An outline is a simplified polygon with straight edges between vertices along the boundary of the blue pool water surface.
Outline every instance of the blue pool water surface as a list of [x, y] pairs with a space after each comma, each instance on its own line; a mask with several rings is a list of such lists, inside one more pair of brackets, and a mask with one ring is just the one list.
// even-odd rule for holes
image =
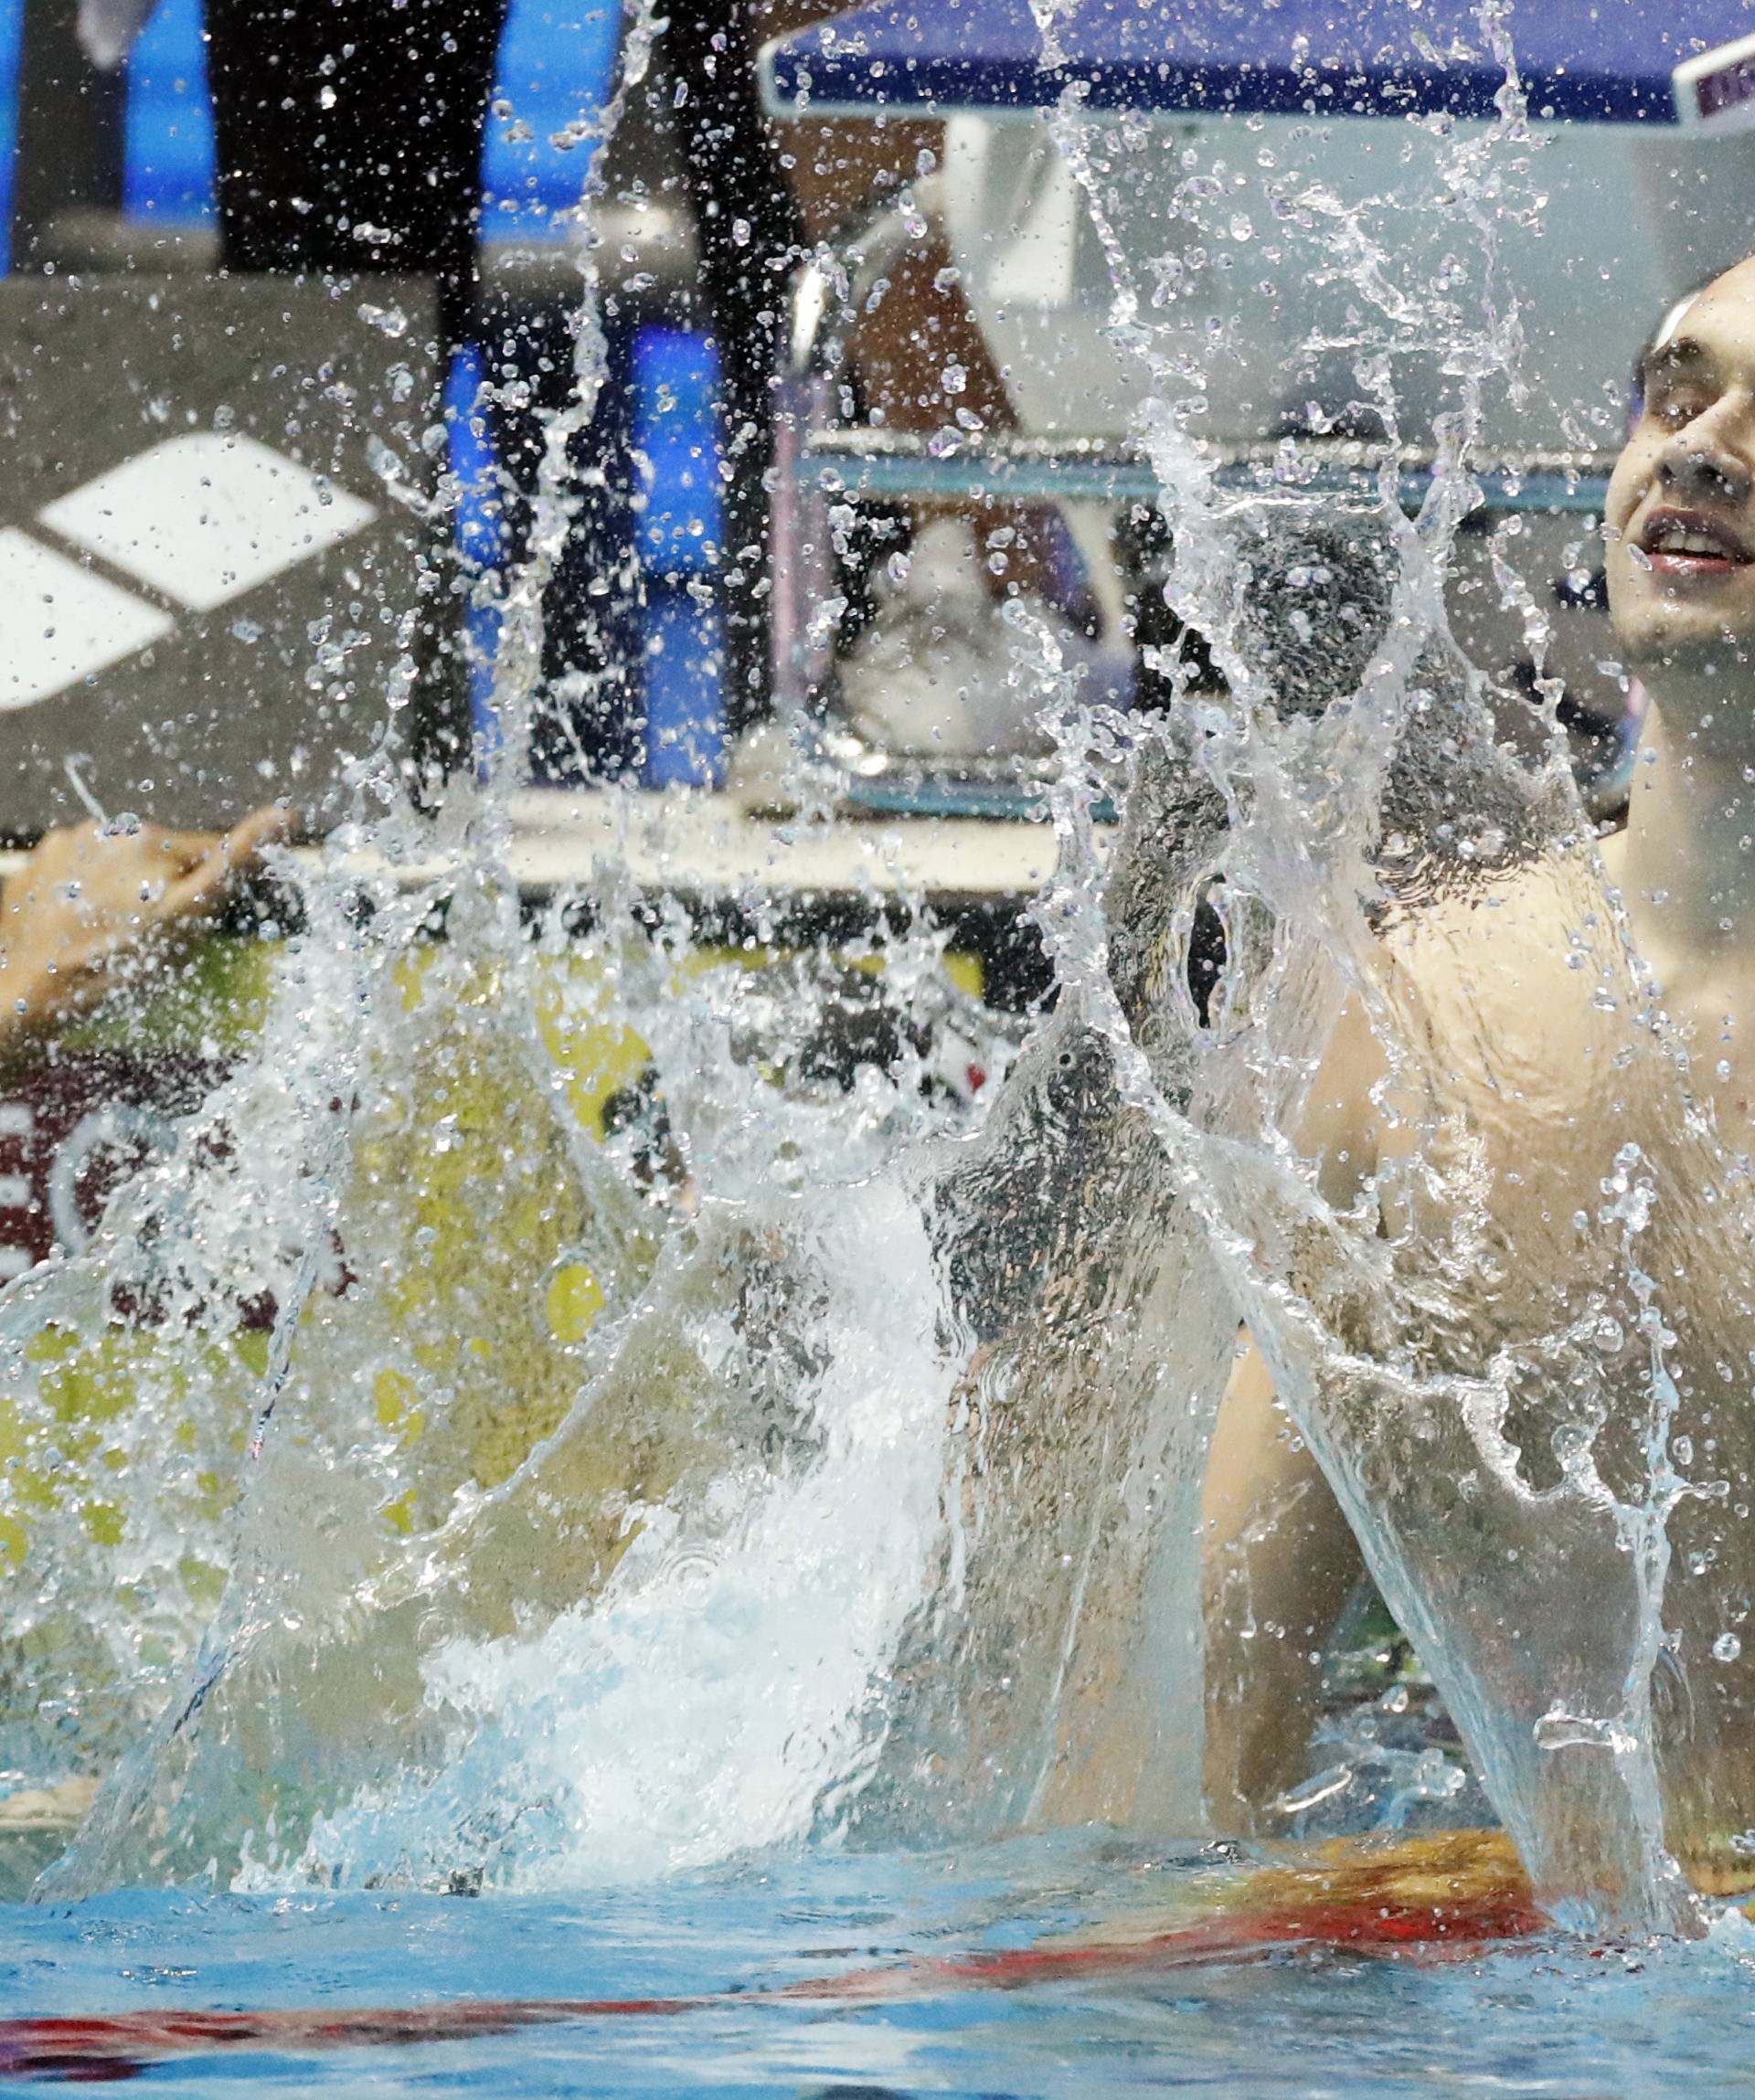
[[1129, 1973], [1004, 1990], [932, 1985], [891, 2003], [836, 2003], [770, 1995], [792, 1982], [1008, 1947], [1165, 1904], [1201, 1862], [1073, 1839], [941, 1858], [796, 1855], [644, 1888], [529, 1896], [314, 1892], [281, 1897], [133, 1893], [58, 1910], [8, 1906], [0, 1918], [5, 2017], [277, 2007], [328, 2010], [485, 1999], [712, 1998], [673, 2014], [589, 2018], [460, 2040], [330, 2049], [247, 2042], [179, 2059], [104, 2068], [156, 2090], [197, 2093], [796, 2095], [814, 2100], [881, 2100], [889, 2095], [1106, 2095], [1159, 2091], [1264, 2095], [1686, 2095], [1755, 2093], [1755, 1930], [1739, 1924], [1702, 1943], [1601, 1948], [1555, 1936], [1448, 1965], [1286, 1953], [1252, 1963]]

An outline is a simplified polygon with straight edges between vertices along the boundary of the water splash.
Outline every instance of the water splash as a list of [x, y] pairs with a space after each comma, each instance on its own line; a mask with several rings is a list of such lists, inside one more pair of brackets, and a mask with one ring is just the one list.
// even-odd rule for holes
[[[902, 1031], [883, 1069], [814, 1092], [810, 1045], [853, 965], [878, 964], [905, 1013], [964, 1030], [994, 1072], [1013, 1045], [943, 982], [941, 937], [920, 930], [744, 978], [697, 976], [681, 916], [647, 925], [612, 866], [577, 910], [525, 925], [504, 850], [540, 664], [540, 604], [569, 521], [568, 453], [602, 381], [601, 337], [581, 329], [578, 404], [548, 428], [528, 555], [505, 594], [498, 759], [430, 823], [388, 812], [371, 768], [276, 971], [258, 1047], [115, 1204], [93, 1244], [6, 1296], [1, 1367], [21, 1459], [4, 1492], [19, 1579], [6, 1762], [120, 1761], [89, 1828], [45, 1893], [134, 1878], [563, 1881], [655, 1872], [786, 1839], [975, 1834], [1090, 1819], [1188, 1832], [1202, 1823], [1199, 1479], [1241, 1311], [1544, 1890], [1599, 1920], [1680, 1921], [1666, 1840], [1695, 1867], [1746, 1820], [1730, 1745], [1740, 1657], [1714, 1647], [1738, 1610], [1718, 1494], [1680, 1453], [1729, 1437], [1681, 1372], [1665, 1280], [1712, 1257], [1742, 1178], [1696, 1110], [1558, 754], [1505, 748], [1487, 687], [1451, 641], [1443, 592], [1489, 394], [1518, 395], [1519, 316], [1495, 258], [1529, 145], [1501, 7], [1481, 19], [1507, 71], [1495, 127], [1422, 133], [1476, 248], [1459, 262], [1453, 228], [1278, 168], [1249, 210], [1191, 147], [1177, 170], [1174, 252], [1145, 296], [1104, 200], [1132, 142], [1069, 91], [1052, 121], [1112, 272], [1114, 340], [1156, 390], [1143, 427], [1174, 546], [1167, 596], [1220, 674], [1165, 656], [1173, 705], [1162, 720], [1089, 707], [1049, 630], [1015, 614], [1019, 678], [1039, 695], [1058, 747], [1057, 875], [1036, 908], [1059, 996], [983, 1113], [922, 1090], [931, 1053]], [[1314, 487], [1295, 437], [1252, 491], [1221, 489], [1201, 431], [1224, 336], [1201, 325], [1219, 252], [1251, 241], [1257, 219], [1279, 228], [1278, 276], [1332, 294], [1301, 354], [1346, 381], [1383, 465], [1375, 504]], [[1501, 1198], [1551, 1099], [1517, 1063], [1499, 980], [1558, 925], [1558, 981], [1589, 988], [1571, 1065], [1604, 1156], [1551, 1173], [1512, 1240]], [[1303, 1137], [1339, 1046], [1372, 1079], [1380, 1139], [1372, 1172], [1336, 1186]], [[579, 1114], [610, 1070], [638, 1098], [648, 1063], [661, 1074], [669, 1133], [600, 1149]], [[1410, 399], [1431, 408], [1431, 493], [1409, 521], [1397, 479]], [[1222, 920], [1227, 966], [1204, 1015], [1188, 985], [1198, 915]], [[1126, 822], [1105, 865], [1092, 810], [1120, 786]], [[94, 1421], [115, 1426], [72, 1455], [86, 1489], [44, 1487]], [[1748, 1315], [1730, 1282], [1705, 1325], [1732, 1337]], [[265, 1347], [234, 1338], [268, 1307]]]

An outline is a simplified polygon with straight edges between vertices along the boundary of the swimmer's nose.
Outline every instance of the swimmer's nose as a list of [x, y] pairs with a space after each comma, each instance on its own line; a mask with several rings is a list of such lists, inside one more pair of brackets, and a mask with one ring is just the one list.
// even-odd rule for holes
[[1704, 498], [1712, 502], [1740, 504], [1748, 500], [1752, 481], [1748, 468], [1729, 455], [1691, 445], [1681, 451], [1668, 453], [1659, 464], [1659, 480], [1667, 492]]
[[1657, 478], [1665, 492], [1721, 504], [1746, 504], [1755, 488], [1755, 467], [1751, 466], [1750, 449], [1755, 424], [1749, 404], [1727, 396], [1676, 433], [1658, 461]]

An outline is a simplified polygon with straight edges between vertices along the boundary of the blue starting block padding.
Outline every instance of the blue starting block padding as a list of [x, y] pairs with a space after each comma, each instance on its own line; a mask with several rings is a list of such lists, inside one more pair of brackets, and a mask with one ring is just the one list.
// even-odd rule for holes
[[[1447, 111], [1460, 118], [1494, 118], [1505, 75], [1467, 0], [1077, 0], [1056, 27], [1061, 62], [1044, 66], [1041, 37], [1028, 0], [883, 0], [768, 46], [761, 63], [770, 106], [782, 113], [872, 114], [878, 111], [1032, 110], [1051, 105], [1071, 82], [1086, 83], [1092, 105], [1161, 110], [1309, 113], [1318, 117]], [[1541, 122], [1675, 123], [1672, 74], [1680, 62], [1755, 33], [1755, 0], [1538, 0], [1514, 12], [1509, 27], [1532, 118]]]
[[[721, 522], [717, 359], [710, 343], [685, 331], [648, 327], [635, 335], [624, 377], [632, 391], [630, 472], [639, 472], [638, 543], [644, 578], [639, 685], [646, 727], [642, 777], [650, 787], [713, 784], [723, 768], [722, 621], [700, 581], [718, 565]], [[455, 536], [470, 570], [492, 569], [504, 558], [500, 493], [485, 424], [475, 405], [486, 368], [479, 352], [469, 348], [454, 357], [446, 398], [452, 460], [460, 487]], [[502, 731], [493, 705], [493, 675], [501, 620], [493, 605], [471, 606], [466, 617], [473, 727], [484, 758], [498, 748]]]
[[[481, 572], [497, 567], [505, 552], [502, 509], [494, 453], [479, 403], [486, 374], [484, 356], [475, 345], [463, 345], [452, 354], [442, 407], [448, 427], [450, 462], [459, 486], [453, 534], [471, 586]], [[492, 603], [475, 603], [473, 592], [464, 612], [465, 646], [472, 725], [484, 762], [501, 748], [502, 729], [494, 706], [494, 673], [501, 631], [500, 611]]]
[[685, 587], [658, 583], [648, 588], [643, 673], [646, 743], [642, 781], [651, 788], [718, 785], [723, 774], [726, 737], [722, 705], [722, 626], [716, 610], [696, 603]]

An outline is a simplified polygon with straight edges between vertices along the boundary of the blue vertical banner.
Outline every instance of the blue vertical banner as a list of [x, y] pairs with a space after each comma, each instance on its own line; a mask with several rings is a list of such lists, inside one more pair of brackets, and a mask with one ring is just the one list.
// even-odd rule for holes
[[128, 58], [123, 186], [124, 210], [131, 218], [165, 223], [185, 223], [210, 218], [213, 211], [215, 154], [213, 125], [207, 88], [201, 0], [159, 0]]
[[504, 531], [497, 467], [481, 404], [486, 366], [479, 349], [466, 345], [452, 355], [442, 407], [449, 438], [449, 461], [458, 489], [453, 525], [454, 538], [470, 593], [463, 619], [472, 728], [480, 767], [485, 770], [502, 744], [503, 729], [494, 707], [494, 685], [501, 624], [500, 610], [492, 603], [475, 601], [474, 585], [500, 567], [504, 558]]
[[25, 0], [0, 0], [0, 270], [11, 268], [14, 179], [18, 125], [17, 101]]
[[505, 27], [485, 139], [484, 239], [542, 237], [555, 233], [557, 216], [571, 210], [580, 201], [594, 142], [592, 127], [601, 117], [612, 90], [622, 14], [616, 0], [513, 0]]
[[716, 784], [722, 773], [725, 738], [723, 706], [723, 629], [713, 584], [722, 538], [721, 453], [718, 425], [718, 366], [713, 345], [700, 335], [673, 328], [647, 327], [638, 332], [633, 349], [633, 451], [644, 482], [639, 547], [647, 588], [643, 672], [646, 724], [645, 781], [651, 787]]

